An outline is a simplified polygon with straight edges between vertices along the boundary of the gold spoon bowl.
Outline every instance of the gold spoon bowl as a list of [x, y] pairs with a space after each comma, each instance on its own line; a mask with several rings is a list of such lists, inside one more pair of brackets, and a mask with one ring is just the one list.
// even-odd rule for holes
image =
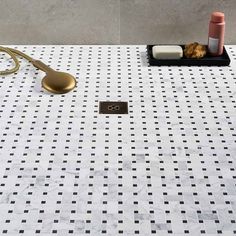
[[51, 71], [46, 74], [46, 75], [42, 80], [42, 87], [48, 91], [52, 93], [61, 94], [70, 92], [76, 85], [76, 81], [74, 77], [73, 76], [69, 74], [64, 72]]

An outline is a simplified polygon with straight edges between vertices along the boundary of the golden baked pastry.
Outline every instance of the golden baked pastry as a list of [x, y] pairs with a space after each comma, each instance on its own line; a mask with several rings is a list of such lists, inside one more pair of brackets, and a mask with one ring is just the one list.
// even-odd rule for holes
[[192, 43], [185, 45], [184, 53], [185, 57], [190, 58], [196, 58], [198, 59], [204, 57], [206, 54], [207, 50], [206, 46], [200, 44], [196, 42]]

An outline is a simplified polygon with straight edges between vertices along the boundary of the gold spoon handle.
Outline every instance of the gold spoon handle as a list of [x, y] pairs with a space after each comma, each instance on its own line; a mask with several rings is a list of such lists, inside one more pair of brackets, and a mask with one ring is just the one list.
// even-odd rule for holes
[[38, 60], [34, 60], [33, 62], [32, 60], [32, 64], [37, 68], [45, 72], [46, 73], [51, 72], [49, 71], [54, 71], [54, 70], [42, 62]]
[[15, 63], [15, 67], [10, 69], [10, 70], [8, 69], [4, 71], [0, 71], [0, 75], [6, 75], [14, 73], [18, 71], [20, 66], [19, 62], [15, 55], [13, 51], [11, 51], [11, 49], [5, 47], [1, 47], [0, 45], [0, 52], [4, 52], [10, 55], [10, 56], [14, 62]]
[[50, 72], [55, 71], [48, 66], [42, 62], [38, 60], [35, 60], [31, 57], [22, 52], [12, 48], [1, 47], [0, 45], [0, 52], [2, 51], [8, 53], [14, 61], [15, 63], [15, 67], [9, 70], [1, 71], [0, 70], [0, 75], [5, 75], [17, 72], [19, 68], [20, 67], [18, 59], [16, 58], [15, 54], [23, 57], [33, 64], [35, 67], [47, 73]]

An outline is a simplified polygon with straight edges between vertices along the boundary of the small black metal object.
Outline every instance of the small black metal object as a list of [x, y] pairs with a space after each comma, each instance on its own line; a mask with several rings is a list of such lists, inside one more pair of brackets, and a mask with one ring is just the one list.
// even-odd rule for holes
[[128, 114], [128, 104], [127, 102], [115, 101], [101, 101], [99, 104], [99, 114]]
[[[204, 57], [200, 59], [188, 58], [184, 57], [180, 59], [155, 59], [153, 56], [152, 51], [152, 47], [156, 45], [147, 45], [147, 50], [149, 65], [152, 66], [228, 66], [230, 63], [230, 58], [224, 46], [223, 54], [220, 56], [212, 56], [208, 54]], [[184, 45], [180, 45], [183, 49], [184, 51]]]

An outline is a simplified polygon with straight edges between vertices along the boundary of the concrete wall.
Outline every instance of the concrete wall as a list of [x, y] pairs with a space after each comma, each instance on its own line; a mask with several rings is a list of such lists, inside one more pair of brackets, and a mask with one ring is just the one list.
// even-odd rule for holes
[[209, 17], [211, 12], [216, 10], [225, 12], [227, 25], [225, 42], [228, 44], [236, 44], [235, 21], [236, 23], [236, 0], [0, 0], [0, 45], [7, 44], [119, 44], [182, 43], [194, 41], [198, 41], [204, 43], [207, 39]]

